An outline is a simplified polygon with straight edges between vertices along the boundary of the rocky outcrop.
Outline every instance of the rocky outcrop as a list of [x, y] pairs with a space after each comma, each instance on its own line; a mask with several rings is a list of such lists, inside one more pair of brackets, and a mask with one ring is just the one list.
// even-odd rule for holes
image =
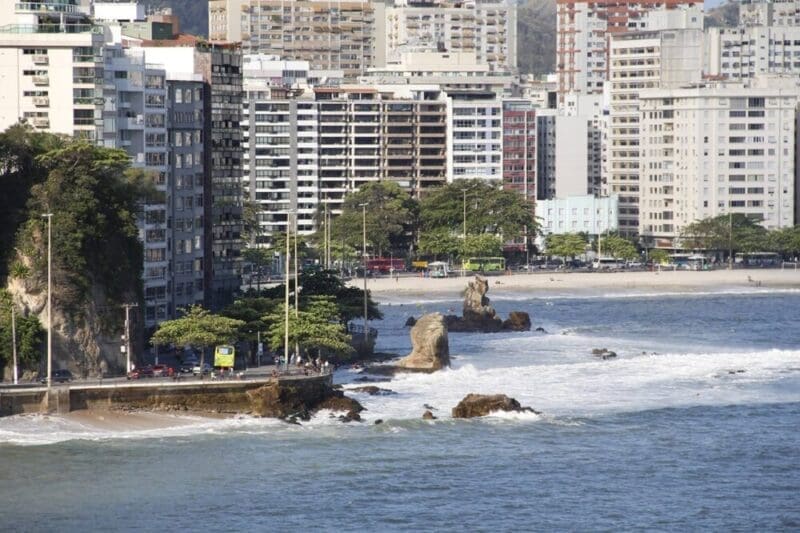
[[528, 331], [532, 328], [529, 313], [518, 311], [511, 312], [508, 319], [504, 321], [498, 316], [489, 299], [486, 295], [489, 289], [488, 280], [476, 275], [474, 280], [468, 283], [464, 293], [463, 316], [449, 315], [445, 316], [445, 323], [449, 331], [458, 332], [485, 332], [514, 331]]
[[530, 331], [531, 327], [531, 322], [529, 314], [527, 312], [517, 311], [512, 311], [509, 316], [503, 323], [503, 330], [508, 331]]
[[412, 327], [416, 324], [416, 320], [415, 317], [411, 316], [409, 316], [406, 321], [405, 324], [406, 327]]
[[376, 386], [362, 386], [350, 389], [350, 391], [355, 392], [359, 392], [368, 394], [372, 396], [377, 395], [391, 395], [396, 393], [391, 390], [387, 389], [383, 389]]
[[453, 418], [469, 418], [485, 416], [495, 411], [540, 413], [529, 407], [523, 407], [517, 400], [501, 394], [493, 395], [469, 394], [452, 410], [452, 414]]
[[435, 420], [438, 418], [429, 410], [427, 410], [423, 413], [422, 418], [424, 420]]
[[601, 359], [604, 360], [615, 358], [618, 357], [616, 353], [605, 348], [593, 348], [592, 351], [592, 355]]
[[412, 352], [397, 363], [397, 367], [409, 369], [435, 371], [450, 365], [449, 354], [448, 331], [443, 316], [439, 313], [431, 313], [423, 316], [419, 319], [411, 330]]
[[340, 391], [334, 389], [325, 381], [312, 382], [308, 380], [304, 380], [296, 384], [273, 382], [267, 384], [257, 389], [246, 392], [250, 400], [251, 414], [256, 416], [282, 418], [286, 419], [294, 417], [304, 420], [309, 420], [311, 414], [322, 409], [346, 412], [345, 417], [349, 420], [360, 420], [359, 413], [364, 409], [357, 401], [347, 397]]

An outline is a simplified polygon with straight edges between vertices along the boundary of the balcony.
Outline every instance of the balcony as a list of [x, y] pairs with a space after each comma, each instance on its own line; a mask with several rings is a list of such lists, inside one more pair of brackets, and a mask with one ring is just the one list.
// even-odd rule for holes
[[43, 129], [49, 128], [50, 126], [49, 118], [43, 117], [32, 118], [32, 123], [34, 127], [38, 128]]
[[49, 2], [17, 2], [15, 5], [15, 13], [65, 13], [69, 14], [74, 13], [79, 13], [79, 6], [68, 4]]
[[49, 85], [49, 76], [47, 75], [36, 75], [32, 77], [33, 84], [37, 86], [45, 86]]
[[38, 107], [48, 107], [49, 105], [49, 97], [43, 96], [39, 96], [37, 97], [33, 97], [33, 104]]
[[34, 64], [39, 65], [48, 65], [49, 63], [49, 57], [46, 55], [34, 55], [32, 59]]

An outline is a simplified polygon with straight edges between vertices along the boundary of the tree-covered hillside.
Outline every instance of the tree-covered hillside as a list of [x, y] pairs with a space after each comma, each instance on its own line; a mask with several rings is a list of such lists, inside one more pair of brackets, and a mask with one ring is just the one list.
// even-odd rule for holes
[[178, 15], [182, 32], [200, 36], [207, 36], [208, 32], [208, 0], [144, 0], [143, 2], [148, 10], [166, 8], [164, 7], [172, 8], [173, 14]]

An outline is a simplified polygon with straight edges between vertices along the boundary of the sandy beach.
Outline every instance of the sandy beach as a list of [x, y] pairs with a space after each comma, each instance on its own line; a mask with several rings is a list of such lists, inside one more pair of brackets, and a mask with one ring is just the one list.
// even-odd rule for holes
[[143, 431], [184, 426], [197, 423], [197, 414], [194, 419], [171, 414], [141, 411], [131, 412], [112, 410], [85, 410], [77, 410], [61, 416], [67, 420], [78, 423], [88, 428], [106, 431]]
[[[527, 293], [580, 293], [598, 290], [628, 292], [692, 291], [737, 290], [800, 289], [800, 270], [760, 269], [737, 269], [731, 270], [696, 271], [626, 272], [561, 272], [517, 273], [490, 277], [491, 292], [523, 291]], [[368, 279], [368, 287], [377, 299], [393, 296], [416, 296], [452, 294], [455, 298], [471, 278], [454, 277], [443, 279], [415, 277], [402, 277], [396, 279], [388, 278]], [[350, 284], [362, 287], [363, 280], [354, 280]]]

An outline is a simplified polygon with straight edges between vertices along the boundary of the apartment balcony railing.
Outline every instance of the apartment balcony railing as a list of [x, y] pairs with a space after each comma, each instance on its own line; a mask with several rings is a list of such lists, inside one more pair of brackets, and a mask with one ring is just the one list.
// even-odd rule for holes
[[37, 128], [49, 128], [50, 124], [49, 118], [33, 118], [32, 120], [32, 124]]
[[33, 59], [33, 63], [37, 65], [48, 65], [49, 63], [49, 59], [47, 55], [34, 55], [32, 59]]
[[38, 97], [33, 97], [33, 102], [35, 106], [40, 107], [48, 107], [49, 105], [49, 97], [44, 96], [40, 96]]
[[67, 33], [71, 34], [86, 33], [102, 33], [102, 28], [91, 24], [35, 24], [31, 25], [21, 24], [9, 24], [11, 25], [0, 26], [0, 33], [26, 34], [45, 33]]
[[37, 75], [32, 77], [32, 82], [33, 80], [34, 85], [40, 86], [44, 86], [49, 85], [49, 77], [46, 75]]

